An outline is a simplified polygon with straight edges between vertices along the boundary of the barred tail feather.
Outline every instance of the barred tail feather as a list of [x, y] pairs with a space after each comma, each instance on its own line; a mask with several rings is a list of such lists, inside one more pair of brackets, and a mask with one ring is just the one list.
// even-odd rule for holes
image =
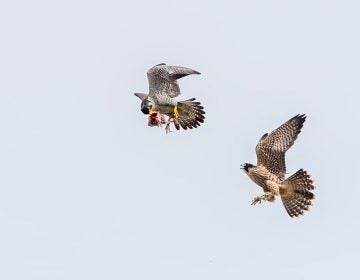
[[174, 118], [174, 124], [176, 129], [179, 130], [180, 128], [180, 124], [178, 120]]
[[280, 188], [280, 194], [284, 205], [287, 212], [291, 217], [303, 215], [304, 211], [309, 210], [310, 205], [312, 204], [311, 199], [312, 201], [315, 197], [311, 191], [315, 188], [309, 174], [301, 168], [294, 174], [285, 180]]
[[[177, 108], [179, 115], [180, 116], [176, 119], [178, 123], [185, 130], [188, 128], [193, 129], [191, 128], [196, 128], [201, 125], [200, 124], [204, 122], [205, 116], [204, 117], [205, 114], [203, 106], [201, 106], [200, 102], [196, 102], [194, 97], [191, 99], [183, 101], [179, 102], [178, 101]], [[178, 125], [175, 129], [179, 129]]]

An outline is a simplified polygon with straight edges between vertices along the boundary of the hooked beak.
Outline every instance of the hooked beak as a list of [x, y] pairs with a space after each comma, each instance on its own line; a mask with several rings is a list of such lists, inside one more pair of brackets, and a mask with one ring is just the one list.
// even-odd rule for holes
[[244, 166], [244, 164], [241, 164], [240, 167], [240, 169], [245, 169]]

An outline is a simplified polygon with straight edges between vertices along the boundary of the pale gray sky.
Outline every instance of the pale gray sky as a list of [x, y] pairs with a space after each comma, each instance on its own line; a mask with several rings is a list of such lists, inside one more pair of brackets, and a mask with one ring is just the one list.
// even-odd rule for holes
[[[0, 279], [100, 279], [153, 280], [284, 279], [355, 279], [358, 272], [360, 223], [359, 218], [359, 121], [360, 25], [358, 1], [85, 1], [3, 1], [0, 5], [0, 222]], [[301, 134], [287, 156], [288, 173], [304, 168], [311, 174], [317, 187], [314, 208], [299, 219], [289, 219], [280, 201], [250, 207], [251, 200], [262, 191], [238, 168], [242, 162], [256, 163], [255, 146], [259, 138], [298, 113], [306, 113], [308, 117]], [[161, 62], [189, 67], [200, 71], [202, 75], [186, 77], [180, 81], [183, 99], [197, 97], [208, 112], [205, 124], [196, 130], [175, 132], [168, 135], [161, 129], [147, 127], [147, 118], [140, 112], [140, 102], [132, 93], [148, 91], [146, 70]]]

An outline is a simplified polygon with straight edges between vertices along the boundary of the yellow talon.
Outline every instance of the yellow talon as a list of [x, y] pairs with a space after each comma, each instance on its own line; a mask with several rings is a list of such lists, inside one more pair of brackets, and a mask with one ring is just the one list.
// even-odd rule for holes
[[179, 113], [177, 107], [178, 106], [175, 106], [173, 111], [176, 119], [177, 118], [179, 117]]

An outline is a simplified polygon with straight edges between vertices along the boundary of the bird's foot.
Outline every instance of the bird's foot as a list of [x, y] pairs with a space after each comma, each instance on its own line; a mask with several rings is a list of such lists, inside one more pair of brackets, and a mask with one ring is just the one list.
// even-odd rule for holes
[[270, 192], [266, 192], [254, 198], [251, 204], [252, 205], [256, 205], [258, 202], [259, 204], [263, 201], [261, 200], [270, 201], [274, 201], [274, 195]]
[[165, 128], [166, 134], [170, 133], [171, 132], [170, 127], [170, 123], [168, 123], [170, 122], [166, 123]]
[[264, 198], [263, 199], [263, 195], [261, 195], [256, 197], [255, 197], [252, 202], [251, 205], [255, 205], [259, 203], [259, 205]]
[[175, 121], [171, 118], [169, 118], [165, 123], [165, 130], [167, 135], [170, 131], [171, 132], [170, 128], [170, 124], [174, 122]]

